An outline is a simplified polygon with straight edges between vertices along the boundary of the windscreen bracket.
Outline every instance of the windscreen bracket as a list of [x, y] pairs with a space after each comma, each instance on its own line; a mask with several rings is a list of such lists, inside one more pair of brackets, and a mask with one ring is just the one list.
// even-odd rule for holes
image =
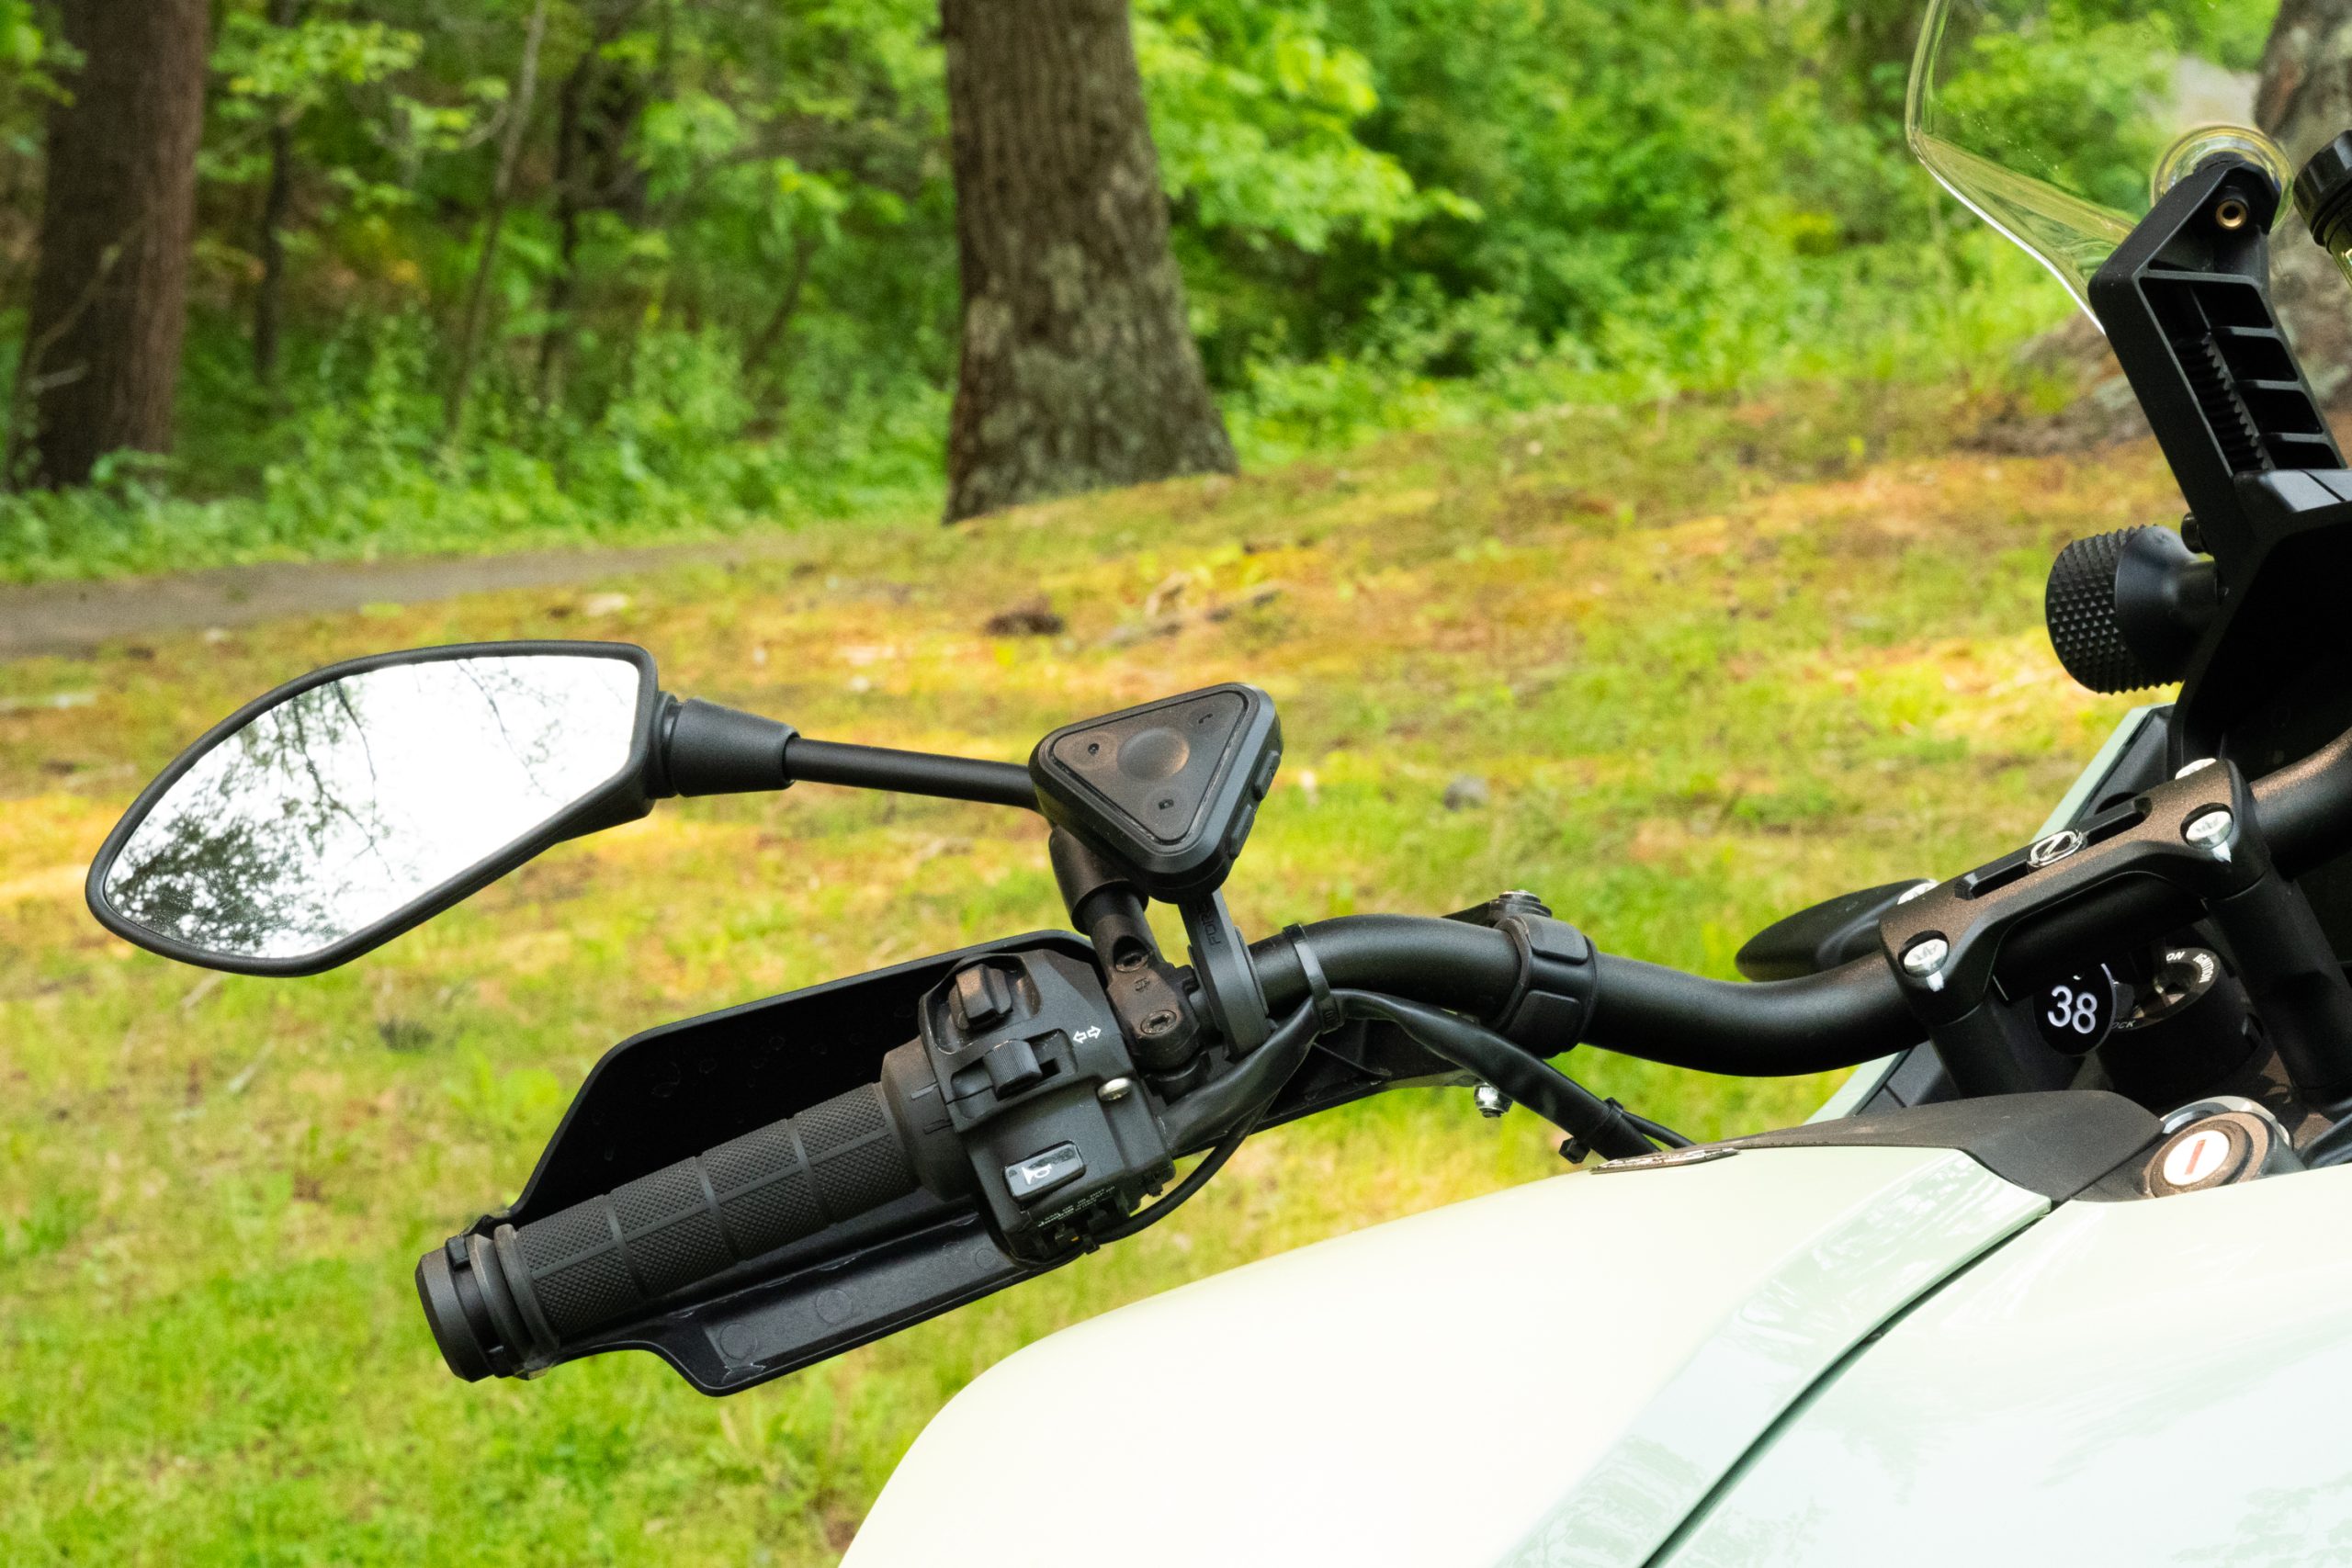
[[[2352, 476], [2270, 301], [2267, 237], [2282, 195], [2267, 171], [2240, 158], [2210, 159], [2172, 187], [2091, 280], [2090, 300], [2190, 509], [2183, 536], [2213, 560], [2217, 606], [2187, 660], [2172, 734], [2171, 765], [2224, 756], [2258, 777], [2303, 756], [2344, 728], [2341, 694], [2352, 681], [2352, 649], [2340, 636], [2344, 584], [2352, 571]], [[2313, 893], [2331, 929], [2352, 934], [2352, 882], [2332, 893]]]
[[2175, 185], [2092, 278], [2091, 303], [2188, 502], [2200, 546], [2214, 557], [2226, 581], [2238, 576], [2259, 544], [2241, 496], [2240, 480], [2278, 471], [2341, 470], [2345, 463], [2269, 299], [2268, 234], [2283, 195], [2267, 171], [2240, 157], [2211, 159]]

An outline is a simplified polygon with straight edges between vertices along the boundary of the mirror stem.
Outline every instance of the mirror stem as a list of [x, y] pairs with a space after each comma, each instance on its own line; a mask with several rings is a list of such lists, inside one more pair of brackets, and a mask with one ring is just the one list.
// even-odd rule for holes
[[784, 767], [789, 779], [1035, 809], [1038, 805], [1027, 768], [1021, 765], [820, 741], [796, 737], [786, 743]]
[[807, 739], [786, 724], [703, 701], [673, 699], [662, 719], [660, 774], [650, 794], [689, 796], [771, 792], [806, 782], [1036, 809], [1038, 806], [1027, 769], [1020, 765]]

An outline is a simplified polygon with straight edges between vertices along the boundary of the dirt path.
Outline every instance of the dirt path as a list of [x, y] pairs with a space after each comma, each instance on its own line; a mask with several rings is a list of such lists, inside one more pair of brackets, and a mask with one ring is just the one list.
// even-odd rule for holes
[[470, 558], [428, 558], [368, 562], [277, 563], [147, 578], [0, 586], [0, 660], [85, 649], [107, 641], [150, 634], [246, 624], [283, 617], [353, 611], [370, 604], [423, 603], [508, 589], [622, 582], [648, 572], [689, 562], [745, 560], [794, 553], [800, 542], [792, 535], [710, 543], [601, 551], [563, 551]]

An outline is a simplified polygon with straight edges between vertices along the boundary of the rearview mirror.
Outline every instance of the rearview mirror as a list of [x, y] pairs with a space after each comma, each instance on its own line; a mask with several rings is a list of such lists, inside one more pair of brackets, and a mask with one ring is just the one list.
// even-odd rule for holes
[[212, 729], [150, 785], [110, 835], [93, 866], [86, 889], [92, 910], [108, 929], [141, 946], [184, 962], [243, 973], [300, 976], [336, 966], [428, 919], [563, 839], [644, 816], [652, 800], [645, 781], [659, 694], [651, 656], [627, 644], [542, 642], [466, 645], [379, 656], [323, 669], [267, 694]]

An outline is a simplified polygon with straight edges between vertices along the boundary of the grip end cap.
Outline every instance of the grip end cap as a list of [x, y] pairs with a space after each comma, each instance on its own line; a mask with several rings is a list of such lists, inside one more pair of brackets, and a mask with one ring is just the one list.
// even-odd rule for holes
[[462, 1235], [420, 1258], [414, 1276], [417, 1292], [435, 1343], [451, 1372], [467, 1382], [481, 1382], [496, 1371], [471, 1320], [457, 1279], [459, 1269], [471, 1269], [463, 1250]]

